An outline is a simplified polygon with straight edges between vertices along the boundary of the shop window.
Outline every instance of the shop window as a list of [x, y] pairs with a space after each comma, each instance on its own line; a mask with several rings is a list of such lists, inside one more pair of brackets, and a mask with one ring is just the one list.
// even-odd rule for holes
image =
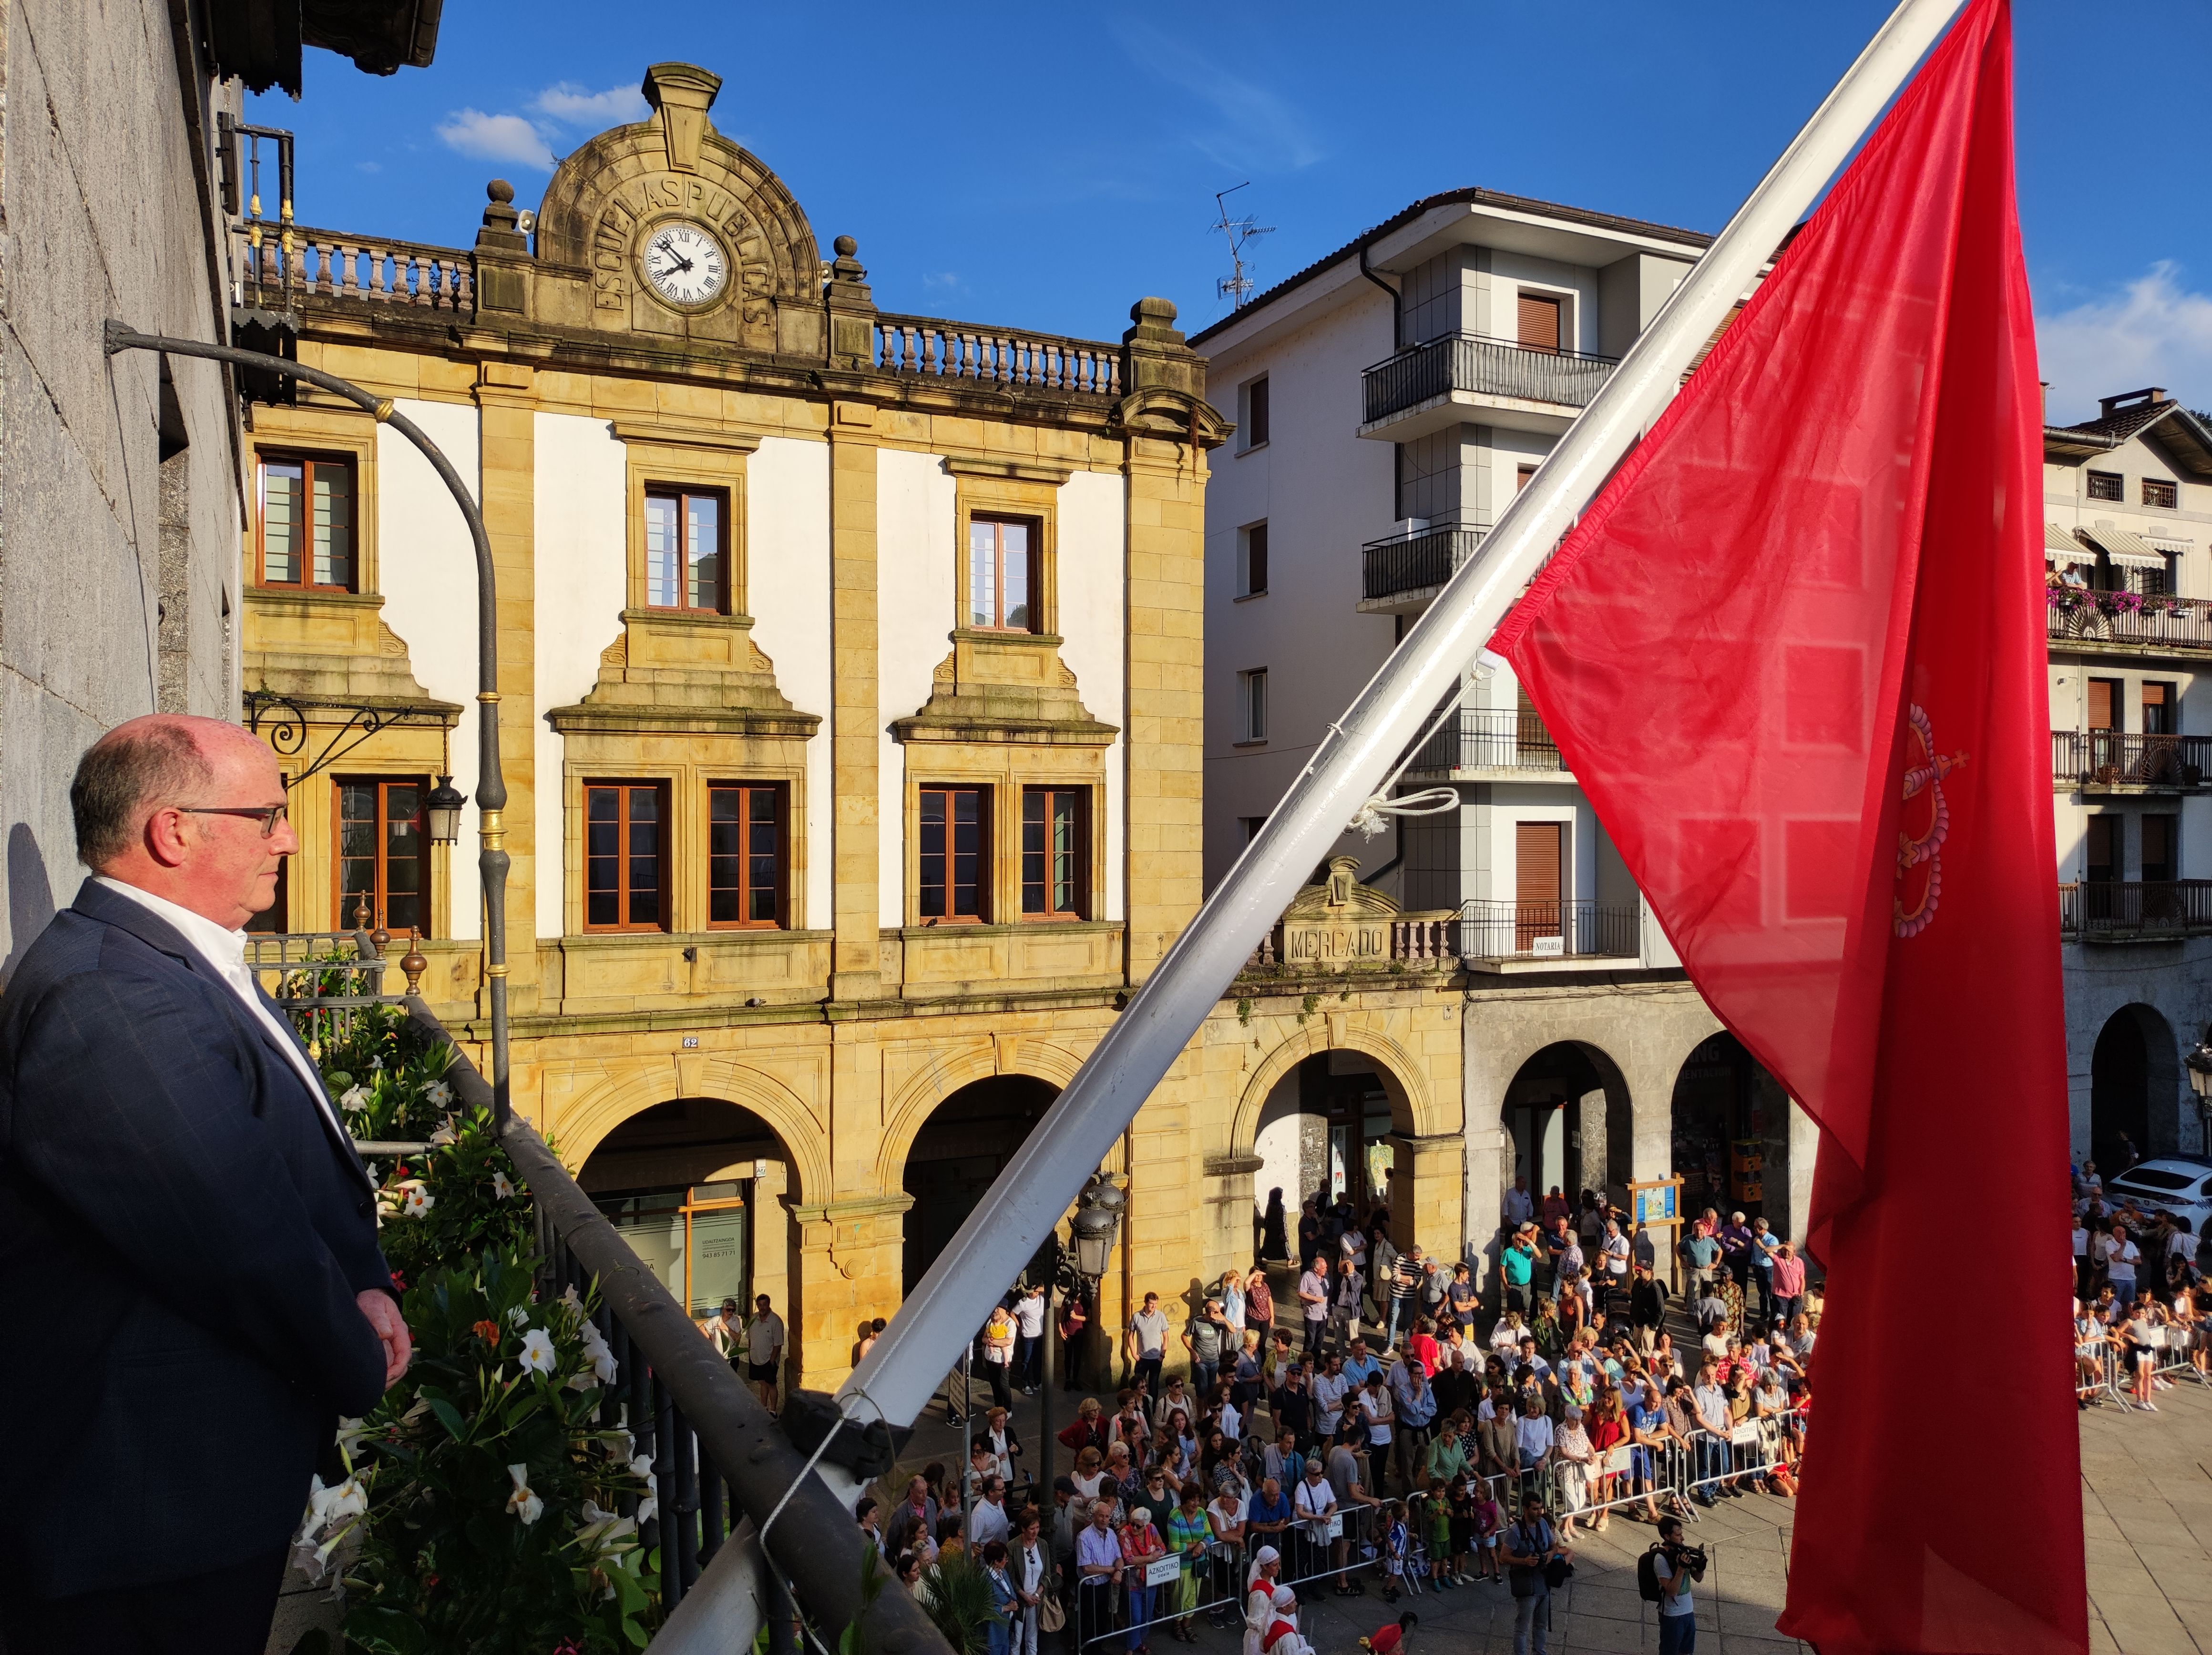
[[786, 849], [784, 789], [779, 785], [727, 783], [709, 787], [709, 924], [713, 926], [768, 928], [783, 925]]
[[1026, 788], [1023, 795], [1022, 856], [1022, 907], [1025, 918], [1078, 919], [1086, 917], [1087, 900], [1088, 789]]
[[650, 608], [721, 614], [728, 609], [727, 498], [722, 492], [648, 488], [645, 496], [645, 543], [647, 566], [647, 603]]
[[666, 789], [659, 782], [597, 782], [586, 785], [585, 864], [586, 867], [585, 922], [586, 931], [647, 931], [666, 929]]
[[356, 927], [365, 898], [371, 925], [403, 936], [411, 926], [425, 936], [429, 932], [429, 842], [423, 809], [428, 779], [340, 778], [337, 782], [337, 925], [341, 930]]
[[925, 787], [920, 791], [917, 888], [917, 914], [923, 923], [978, 922], [988, 918], [988, 789], [972, 787]]
[[357, 561], [354, 464], [346, 459], [270, 454], [260, 457], [260, 508], [258, 529], [258, 583], [265, 587], [350, 592], [356, 590]]

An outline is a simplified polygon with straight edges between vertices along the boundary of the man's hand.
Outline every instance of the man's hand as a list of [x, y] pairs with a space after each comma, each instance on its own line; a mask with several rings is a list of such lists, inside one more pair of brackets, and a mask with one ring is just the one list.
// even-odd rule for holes
[[386, 1367], [386, 1385], [387, 1389], [404, 1373], [411, 1359], [411, 1337], [395, 1301], [380, 1288], [359, 1293], [356, 1302], [384, 1347]]

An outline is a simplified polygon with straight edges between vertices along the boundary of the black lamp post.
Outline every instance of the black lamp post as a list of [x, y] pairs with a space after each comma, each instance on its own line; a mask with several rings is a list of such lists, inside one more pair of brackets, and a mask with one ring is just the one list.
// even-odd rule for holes
[[[1091, 1325], [1095, 1328], [1097, 1307], [1097, 1284], [1109, 1270], [1124, 1199], [1121, 1190], [1096, 1175], [1078, 1197], [1078, 1209], [1070, 1222], [1072, 1249], [1055, 1241], [1056, 1264], [1053, 1278], [1048, 1282], [1045, 1298], [1044, 1357], [1041, 1386], [1039, 1481], [1041, 1506], [1051, 1497], [1057, 1440], [1054, 1433], [1053, 1406], [1057, 1381], [1052, 1303], [1055, 1288], [1063, 1293], [1088, 1291], [1091, 1307]], [[1072, 1348], [1066, 1354], [1073, 1373], [1080, 1373], [1079, 1353]]]

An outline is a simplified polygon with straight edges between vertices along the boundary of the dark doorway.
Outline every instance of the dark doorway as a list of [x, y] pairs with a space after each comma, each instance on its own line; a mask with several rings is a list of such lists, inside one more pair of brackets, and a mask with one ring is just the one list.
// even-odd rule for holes
[[2101, 1176], [2107, 1179], [2125, 1169], [2130, 1162], [2153, 1153], [2152, 1118], [2153, 1069], [2159, 1053], [2151, 1043], [2154, 1034], [2171, 1047], [2172, 1039], [2164, 1019], [2147, 1007], [2128, 1005], [2113, 1014], [2100, 1030], [2093, 1052], [2091, 1075], [2090, 1152]]
[[[910, 1293], [934, 1259], [951, 1240], [1058, 1092], [1051, 1084], [1029, 1076], [1006, 1076], [975, 1082], [951, 1094], [928, 1117], [908, 1153], [902, 1182], [913, 1203], [904, 1215], [902, 1294]], [[1009, 1261], [1008, 1283], [1027, 1261]]]
[[1710, 1206], [1723, 1217], [1740, 1209], [1750, 1219], [1765, 1215], [1783, 1228], [1788, 1204], [1788, 1096], [1734, 1036], [1725, 1032], [1709, 1038], [1694, 1050], [1678, 1074], [1672, 1101], [1672, 1170], [1684, 1180], [1680, 1200], [1686, 1216], [1694, 1218]]
[[1529, 1192], [1538, 1206], [1555, 1185], [1572, 1203], [1583, 1189], [1607, 1188], [1617, 1199], [1624, 1191], [1630, 1151], [1630, 1106], [1626, 1084], [1616, 1067], [1604, 1053], [1579, 1042], [1561, 1042], [1541, 1049], [1523, 1064], [1506, 1088], [1500, 1116], [1510, 1143], [1510, 1164], [1502, 1170], [1508, 1186], [1516, 1174], [1526, 1175]]

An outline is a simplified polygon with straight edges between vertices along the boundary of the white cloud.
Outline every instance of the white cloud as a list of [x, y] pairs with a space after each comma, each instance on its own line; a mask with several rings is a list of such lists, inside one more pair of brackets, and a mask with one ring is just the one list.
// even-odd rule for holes
[[472, 107], [455, 111], [436, 128], [438, 136], [449, 147], [465, 155], [549, 170], [554, 166], [554, 155], [538, 130], [526, 118], [514, 114], [488, 114]]
[[2039, 318], [2036, 326], [2042, 377], [2051, 383], [2049, 418], [2057, 424], [2096, 417], [2099, 397], [2154, 385], [2167, 387], [2182, 403], [2199, 409], [2212, 405], [2212, 294], [2188, 290], [2179, 283], [2178, 265], [2162, 260], [2116, 294]]
[[1211, 112], [1214, 124], [1194, 125], [1180, 135], [1219, 166], [1296, 170], [1319, 161], [1323, 153], [1302, 112], [1276, 94], [1188, 51], [1175, 39], [1146, 24], [1123, 18], [1113, 26], [1126, 52], [1139, 66], [1187, 95], [1194, 113]]
[[635, 88], [617, 87], [592, 94], [576, 82], [562, 81], [544, 89], [530, 106], [539, 114], [562, 124], [595, 130], [646, 119], [650, 107], [641, 92]]

